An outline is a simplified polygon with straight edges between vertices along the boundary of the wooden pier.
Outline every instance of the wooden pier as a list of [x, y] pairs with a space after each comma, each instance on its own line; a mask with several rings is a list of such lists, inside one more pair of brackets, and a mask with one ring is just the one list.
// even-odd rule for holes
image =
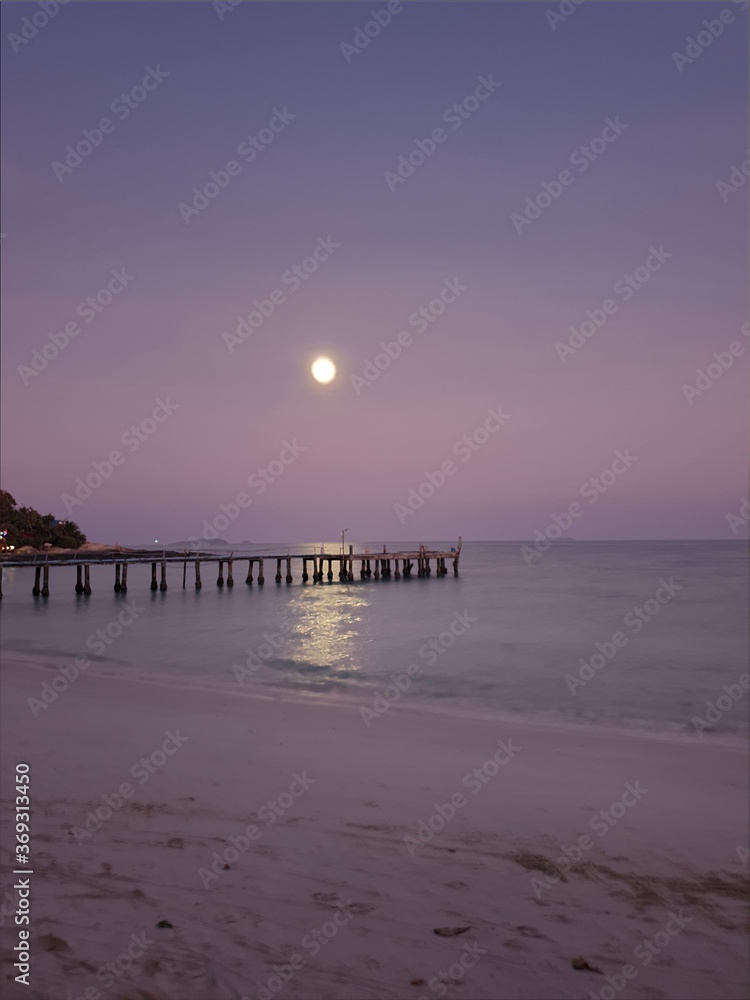
[[217, 587], [234, 587], [234, 565], [247, 563], [246, 585], [264, 586], [265, 570], [275, 565], [274, 583], [290, 585], [294, 582], [293, 564], [300, 570], [302, 584], [332, 582], [336, 578], [341, 582], [355, 582], [355, 567], [359, 565], [359, 580], [383, 580], [430, 576], [433, 571], [439, 577], [448, 574], [448, 564], [452, 562], [454, 575], [458, 575], [461, 541], [460, 536], [457, 545], [448, 551], [430, 550], [421, 544], [415, 551], [387, 551], [385, 544], [381, 552], [354, 552], [352, 544], [335, 552], [262, 555], [189, 551], [113, 550], [79, 553], [75, 550], [62, 554], [32, 553], [0, 557], [0, 598], [2, 598], [2, 571], [5, 567], [34, 568], [33, 597], [48, 597], [50, 593], [50, 568], [76, 567], [75, 595], [91, 595], [90, 566], [113, 565], [115, 593], [126, 593], [128, 589], [128, 566], [136, 564], [151, 564], [150, 591], [168, 591], [167, 566], [182, 565], [181, 588], [187, 587], [188, 565], [193, 569], [195, 590], [202, 589], [201, 567], [218, 566]]

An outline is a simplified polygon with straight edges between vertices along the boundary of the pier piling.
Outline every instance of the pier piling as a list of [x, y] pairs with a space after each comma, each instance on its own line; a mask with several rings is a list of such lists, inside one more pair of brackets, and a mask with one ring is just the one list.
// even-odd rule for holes
[[[227, 563], [226, 586], [233, 587], [234, 553], [174, 551], [165, 551], [154, 560], [154, 550], [125, 550], [116, 547], [96, 554], [54, 553], [24, 553], [21, 557], [3, 555], [0, 559], [0, 575], [5, 566], [34, 568], [33, 596], [49, 597], [49, 575], [51, 566], [76, 566], [75, 594], [91, 595], [90, 564], [114, 567], [114, 592], [124, 594], [127, 590], [128, 564], [151, 565], [150, 590], [167, 591], [167, 564], [183, 562], [182, 585], [185, 590], [188, 562], [195, 565], [195, 589], [201, 589], [201, 562], [216, 563], [218, 567], [217, 587], [222, 588], [225, 583], [223, 563]], [[325, 577], [329, 583], [333, 581], [335, 561], [339, 582], [353, 582], [355, 578], [355, 562], [359, 562], [359, 578], [363, 581], [373, 576], [377, 581], [412, 577], [416, 565], [418, 577], [428, 577], [433, 571], [438, 578], [447, 575], [449, 562], [453, 563], [454, 576], [458, 576], [461, 542], [459, 536], [458, 547], [442, 551], [419, 545], [418, 550], [389, 551], [386, 546], [372, 554], [368, 548], [356, 553], [351, 543], [329, 553], [321, 546], [319, 551], [292, 553], [290, 549], [284, 555], [266, 555], [265, 559], [276, 559], [275, 581], [279, 586], [284, 578], [288, 586], [293, 583], [293, 561], [300, 560], [302, 583], [322, 584]], [[264, 584], [264, 557], [242, 555], [248, 562], [246, 584], [253, 584], [253, 564], [257, 562], [259, 586]], [[160, 567], [160, 583], [157, 577], [157, 563]]]

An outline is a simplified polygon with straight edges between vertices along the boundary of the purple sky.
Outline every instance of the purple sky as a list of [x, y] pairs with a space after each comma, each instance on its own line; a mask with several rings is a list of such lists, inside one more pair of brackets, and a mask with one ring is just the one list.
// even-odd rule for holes
[[[115, 449], [123, 462], [70, 514], [93, 540], [132, 542], [185, 540], [245, 493], [252, 501], [220, 535], [255, 541], [332, 539], [347, 525], [352, 539], [528, 539], [577, 499], [585, 510], [569, 534], [579, 539], [732, 537], [724, 518], [746, 497], [747, 246], [747, 147], [747, 12], [745, 3], [584, 3], [553, 31], [545, 3], [410, 3], [348, 62], [342, 49], [385, 3], [247, 3], [220, 16], [211, 3], [68, 3], [24, 45], [13, 39], [38, 4], [3, 3], [3, 485], [21, 502], [67, 517], [64, 497]], [[285, 295], [273, 314], [231, 353], [222, 335], [276, 288]], [[618, 310], [563, 363], [556, 347], [608, 298]], [[358, 394], [350, 379], [404, 330], [411, 345]], [[240, 168], [224, 190], [186, 223], [179, 208], [233, 159]], [[520, 235], [510, 217], [566, 169], [571, 180]], [[737, 340], [744, 352], [701, 396], [682, 389]], [[585, 482], [611, 467], [618, 449], [637, 458], [593, 504], [579, 495]], [[423, 332], [408, 317], [439, 294], [447, 278], [467, 286]], [[76, 309], [111, 281], [113, 268], [134, 277], [89, 324]], [[402, 184], [385, 179], [437, 127], [446, 137]], [[412, 514], [394, 509], [447, 460], [455, 472]], [[281, 277], [329, 237], [339, 245], [298, 288]], [[33, 353], [74, 320], [81, 331], [37, 374], [29, 374]], [[261, 493], [247, 478], [278, 459], [286, 440], [305, 448]], [[52, 168], [105, 117], [110, 130], [75, 169]], [[618, 281], [647, 263], [653, 246], [672, 254], [629, 299]], [[471, 453], [453, 446], [498, 408], [510, 417]], [[626, 125], [582, 171], [576, 149], [601, 136], [608, 118]], [[706, 19], [724, 30], [696, 59], [674, 64]], [[313, 383], [308, 368], [317, 354], [329, 354], [339, 366], [338, 379], [326, 388]], [[253, 155], [245, 141], [270, 125], [274, 140]], [[160, 424], [148, 423], [159, 398], [178, 407]], [[479, 76], [502, 84], [476, 101]], [[146, 420], [142, 441], [122, 436]], [[735, 190], [716, 188], [736, 167]], [[446, 110], [468, 98], [463, 118]], [[131, 111], [117, 100], [133, 91]]]

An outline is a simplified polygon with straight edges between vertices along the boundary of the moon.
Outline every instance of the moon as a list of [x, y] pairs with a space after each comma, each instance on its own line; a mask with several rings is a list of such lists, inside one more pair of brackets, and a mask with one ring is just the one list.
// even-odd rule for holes
[[313, 363], [311, 367], [311, 371], [314, 378], [317, 382], [324, 384], [330, 383], [334, 378], [336, 374], [336, 366], [330, 358], [326, 357], [318, 357]]

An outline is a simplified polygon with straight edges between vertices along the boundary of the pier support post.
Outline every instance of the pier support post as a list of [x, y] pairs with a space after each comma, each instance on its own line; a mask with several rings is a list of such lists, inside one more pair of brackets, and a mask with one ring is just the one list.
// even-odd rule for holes
[[364, 558], [361, 562], [361, 567], [360, 576], [363, 580], [366, 576], [365, 561]]
[[223, 561], [220, 560], [218, 566], [219, 566], [217, 582], [217, 587], [224, 587], [223, 565]]
[[263, 570], [264, 564], [264, 560], [260, 558], [259, 562], [258, 585], [264, 585], [264, 574]]
[[371, 564], [370, 559], [367, 559], [366, 562], [366, 575], [368, 578], [371, 577], [372, 573]]
[[[120, 590], [122, 594], [127, 592], [127, 571], [128, 565], [126, 561], [122, 565], [122, 574]], [[183, 585], [184, 587], [184, 580]]]
[[83, 594], [82, 572], [83, 566], [79, 565], [76, 567], [77, 573], [75, 591], [76, 594]]
[[161, 580], [159, 588], [161, 592], [167, 591], [166, 568], [166, 561], [161, 561]]
[[248, 574], [246, 578], [246, 585], [252, 585], [253, 581], [253, 560], [251, 559], [248, 566]]
[[233, 561], [231, 558], [227, 563], [227, 579], [226, 584], [228, 588], [232, 588], [234, 584], [233, 577]]
[[396, 580], [400, 579], [401, 575], [399, 568], [399, 561], [397, 558], [395, 561], [395, 570], [394, 577]]
[[293, 580], [291, 572], [291, 557], [287, 556], [286, 561], [286, 576], [285, 581], [287, 584], [291, 584]]
[[43, 580], [41, 594], [45, 597], [49, 597], [49, 566], [45, 565], [43, 568]]
[[277, 569], [275, 577], [275, 583], [280, 584], [282, 580], [281, 567], [281, 558], [277, 558]]
[[91, 594], [90, 577], [90, 568], [88, 564], [84, 564], [84, 582], [83, 593], [87, 596]]
[[185, 589], [186, 587], [186, 580], [187, 564], [187, 560], [184, 560], [183, 565], [183, 569], [182, 588]]
[[454, 558], [453, 562], [454, 576], [458, 576], [458, 558]]
[[376, 580], [380, 579], [380, 564], [381, 560], [378, 558], [375, 559], [375, 564], [374, 577]]
[[115, 562], [115, 570], [114, 591], [119, 593], [121, 589], [120, 576], [120, 564]]
[[350, 582], [354, 580], [353, 557], [353, 546], [351, 543], [349, 546], [348, 575], [348, 579]]
[[157, 575], [157, 565], [154, 561], [152, 564], [152, 572], [150, 588], [152, 592], [158, 590]]
[[37, 566], [35, 569], [35, 580], [34, 585], [32, 589], [33, 596], [39, 596], [41, 592], [40, 588], [41, 570], [41, 566]]
[[195, 589], [201, 589], [202, 585], [200, 574], [200, 562], [196, 556], [195, 563]]
[[328, 560], [328, 568], [327, 577], [328, 581], [332, 581], [333, 577], [332, 564], [332, 560], [330, 557]]
[[308, 573], [308, 567], [307, 569], [308, 559], [305, 557], [303, 557], [303, 570], [302, 577], [303, 583], [307, 582], [309, 578]]

